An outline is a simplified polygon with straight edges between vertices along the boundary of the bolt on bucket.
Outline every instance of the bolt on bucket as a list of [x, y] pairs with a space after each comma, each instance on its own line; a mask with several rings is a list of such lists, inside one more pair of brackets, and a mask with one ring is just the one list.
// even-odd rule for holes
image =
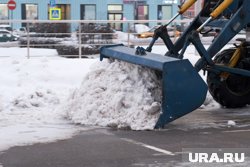
[[100, 53], [100, 59], [102, 62], [103, 58], [111, 58], [116, 59], [130, 63], [139, 65], [147, 67], [161, 72], [162, 76], [162, 106], [161, 110], [162, 112], [154, 128], [162, 128], [166, 124], [191, 112], [201, 106], [205, 100], [207, 91], [207, 86], [206, 84], [192, 65], [188, 60], [184, 59], [179, 59], [160, 55], [148, 52], [142, 55], [135, 55], [135, 49], [129, 48], [122, 45], [112, 45], [110, 46], [106, 46], [101, 48]]

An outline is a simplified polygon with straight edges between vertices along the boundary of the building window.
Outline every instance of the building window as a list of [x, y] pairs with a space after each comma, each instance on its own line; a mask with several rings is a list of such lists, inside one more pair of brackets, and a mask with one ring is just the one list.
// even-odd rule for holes
[[148, 20], [149, 18], [148, 6], [146, 5], [138, 5], [137, 8], [137, 20]]
[[8, 14], [8, 9], [7, 4], [0, 4], [0, 19], [3, 20], [8, 20], [9, 19]]
[[[123, 6], [121, 5], [108, 5], [108, 20], [122, 20], [123, 18]], [[113, 28], [113, 29], [121, 31], [122, 29], [122, 23], [110, 23], [111, 28]]]
[[37, 20], [38, 18], [38, 5], [36, 4], [22, 4], [22, 19], [25, 20]]
[[172, 15], [172, 6], [170, 5], [159, 5], [158, 8], [158, 20], [167, 20], [171, 19]]
[[[22, 20], [37, 20], [38, 18], [38, 5], [36, 4], [22, 4], [21, 8], [22, 10], [21, 14], [22, 18]], [[26, 25], [26, 23], [22, 23], [22, 27], [25, 27]]]
[[123, 11], [123, 6], [121, 5], [108, 5], [108, 11], [111, 11], [109, 12], [113, 11], [113, 12], [117, 11], [118, 12]]
[[96, 18], [96, 5], [81, 5], [81, 20], [95, 20]]

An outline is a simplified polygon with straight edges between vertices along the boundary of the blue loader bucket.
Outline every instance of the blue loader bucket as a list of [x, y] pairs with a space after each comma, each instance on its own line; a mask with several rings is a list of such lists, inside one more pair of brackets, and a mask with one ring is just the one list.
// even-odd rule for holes
[[146, 55], [135, 55], [135, 49], [129, 48], [122, 45], [103, 46], [100, 51], [100, 60], [103, 60], [103, 58], [111, 58], [120, 60], [154, 69], [162, 72], [162, 111], [160, 116], [154, 128], [163, 128], [165, 124], [175, 120], [191, 112], [201, 106], [205, 100], [207, 92], [207, 86], [206, 84], [192, 65], [187, 59], [179, 59], [160, 55], [148, 52], [146, 52]]

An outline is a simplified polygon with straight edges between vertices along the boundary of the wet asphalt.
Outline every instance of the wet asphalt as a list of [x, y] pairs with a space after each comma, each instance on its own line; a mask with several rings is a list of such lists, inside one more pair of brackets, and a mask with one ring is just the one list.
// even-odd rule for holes
[[[183, 158], [186, 148], [204, 148], [205, 151], [208, 148], [243, 148], [247, 157], [250, 157], [250, 127], [248, 124], [250, 121], [250, 116], [242, 115], [235, 115], [233, 111], [220, 111], [217, 115], [215, 110], [207, 112], [201, 111], [195, 111], [194, 113], [175, 122], [166, 126], [165, 129], [149, 131], [134, 131], [126, 129], [120, 130], [109, 128], [102, 128], [98, 127], [87, 128], [72, 138], [58, 141], [51, 143], [44, 143], [27, 146], [14, 147], [10, 149], [0, 153], [0, 166], [7, 167], [128, 167], [126, 166], [139, 167], [143, 166], [154, 167], [158, 166], [160, 167], [185, 166], [186, 163]], [[226, 121], [234, 119], [237, 120], [237, 126], [229, 126]], [[247, 158], [245, 163], [239, 166], [249, 166]], [[193, 166], [189, 164], [188, 166]]]

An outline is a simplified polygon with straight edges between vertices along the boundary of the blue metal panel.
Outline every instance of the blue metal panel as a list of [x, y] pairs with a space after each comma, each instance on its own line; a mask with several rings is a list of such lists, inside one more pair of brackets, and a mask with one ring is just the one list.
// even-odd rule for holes
[[223, 28], [216, 39], [215, 40], [210, 46], [208, 49], [208, 53], [210, 56], [211, 57], [215, 56], [216, 53], [224, 46], [239, 32], [248, 24], [250, 23], [250, 10], [249, 5], [250, 7], [250, 2], [249, 0], [245, 0], [241, 6], [238, 10], [234, 15]]
[[207, 90], [207, 86], [206, 84], [188, 60], [180, 60], [178, 61], [170, 62], [166, 62], [164, 65], [162, 77], [163, 78], [162, 89], [162, 95], [163, 93], [162, 102], [162, 112], [154, 128], [162, 128], [166, 124], [177, 119], [193, 111], [202, 105], [206, 98]]
[[112, 45], [110, 46], [102, 47], [100, 51], [101, 53], [101, 60], [105, 57], [109, 57], [114, 58], [128, 62], [144, 66], [155, 69], [161, 71], [163, 71], [163, 67], [166, 62], [179, 61], [179, 59], [164, 56], [148, 52], [146, 52], [146, 55], [135, 55], [135, 49], [129, 48], [122, 45]]

